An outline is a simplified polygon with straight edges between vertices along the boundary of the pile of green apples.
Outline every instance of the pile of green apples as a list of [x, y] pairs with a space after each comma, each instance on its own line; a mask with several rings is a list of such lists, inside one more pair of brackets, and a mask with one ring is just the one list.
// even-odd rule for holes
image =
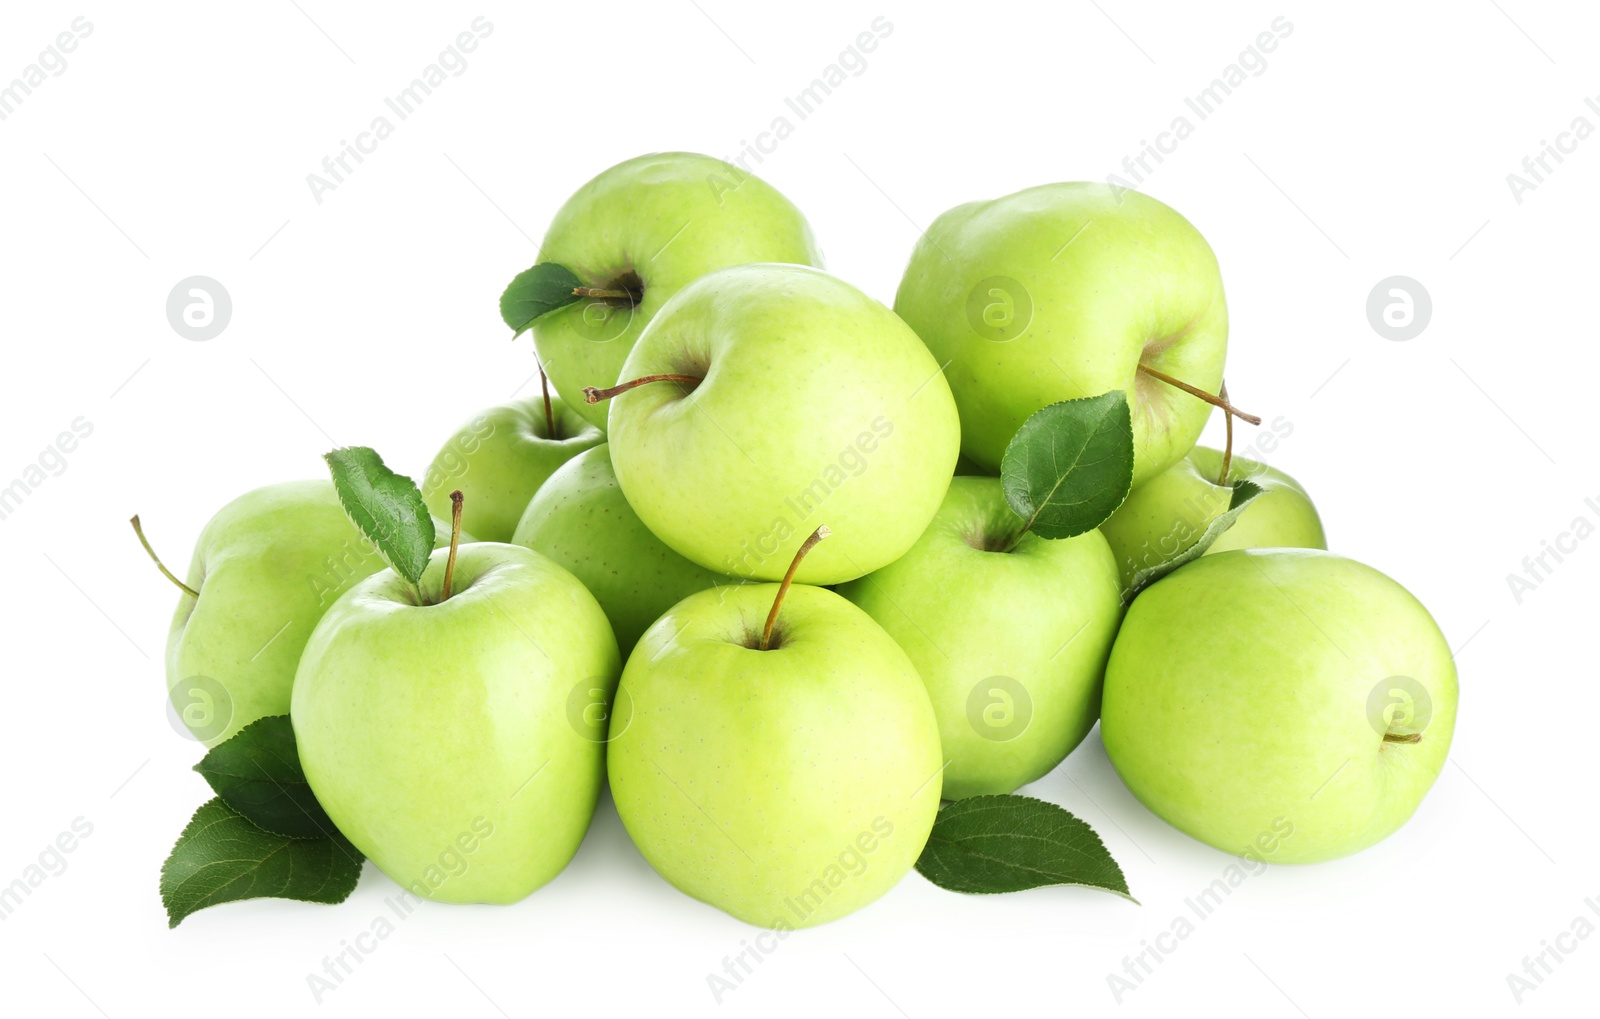
[[[1458, 686], [1449, 647], [1425, 607], [1385, 574], [1327, 551], [1322, 523], [1306, 491], [1285, 473], [1231, 454], [1235, 408], [1222, 385], [1229, 322], [1219, 267], [1205, 239], [1180, 213], [1149, 197], [1096, 184], [1051, 184], [946, 211], [917, 243], [891, 309], [827, 272], [803, 215], [770, 185], [722, 161], [683, 153], [642, 156], [601, 172], [556, 213], [538, 260], [505, 290], [500, 311], [516, 334], [532, 332], [543, 392], [475, 415], [446, 441], [417, 484], [335, 450], [332, 480], [288, 482], [249, 492], [217, 513], [196, 545], [167, 648], [173, 710], [211, 747], [261, 718], [288, 714], [305, 781], [342, 836], [402, 886], [439, 901], [513, 903], [554, 878], [578, 851], [605, 783], [637, 849], [670, 884], [753, 925], [800, 927], [839, 918], [882, 896], [918, 862], [944, 801], [1012, 792], [1052, 771], [1100, 722], [1105, 751], [1133, 795], [1176, 828], [1220, 850], [1243, 854], [1277, 831], [1272, 862], [1315, 862], [1349, 854], [1382, 840], [1409, 819], [1442, 767], [1452, 735]], [[1062, 440], [1027, 436], [1047, 409], [1104, 406], [1114, 393], [1132, 443], [1119, 480], [1099, 481], [1089, 454], [1053, 464]], [[1104, 504], [1088, 526], [1061, 537], [1018, 509], [1022, 475], [1064, 478], [1040, 508]], [[1228, 417], [1229, 449], [1195, 446], [1212, 412]], [[442, 858], [466, 861], [436, 881]]]

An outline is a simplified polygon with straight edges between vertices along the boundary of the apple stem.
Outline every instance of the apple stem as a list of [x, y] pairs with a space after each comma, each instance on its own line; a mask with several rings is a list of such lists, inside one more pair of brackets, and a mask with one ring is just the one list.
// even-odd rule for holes
[[813, 547], [832, 533], [826, 525], [817, 528], [800, 546], [781, 582], [763, 629], [759, 647], [761, 651], [769, 651], [772, 634], [783, 602], [801, 562]]
[[1150, 367], [1141, 362], [1137, 369], [1158, 380], [1168, 384], [1223, 410], [1229, 415], [1238, 417], [1254, 425], [1261, 425], [1261, 419], [1257, 416], [1241, 411], [1219, 395], [1214, 395]]
[[[1234, 435], [1233, 415], [1227, 414], [1225, 418], [1226, 440], [1219, 478], [1217, 484], [1221, 486], [1227, 486], [1230, 472]], [[1220, 383], [1218, 396], [1222, 401], [1227, 402], [1227, 393], [1225, 379]]]
[[145, 550], [163, 575], [186, 594], [198, 600], [199, 593], [180, 580], [168, 569], [157, 555], [143, 532], [139, 516], [135, 514], [129, 521]]
[[1421, 739], [1421, 733], [1388, 733], [1386, 732], [1383, 737], [1383, 741], [1387, 743], [1419, 743]]
[[703, 381], [702, 377], [680, 374], [664, 373], [643, 376], [608, 388], [585, 387], [583, 391], [587, 403], [594, 404], [614, 397], [645, 384], [666, 381], [694, 386]]
[[547, 436], [551, 439], [558, 439], [549, 391], [548, 378], [543, 368], [542, 363], [538, 363], [538, 367], [541, 384], [544, 412], [547, 425]]
[[456, 563], [459, 546], [464, 499], [464, 495], [459, 489], [451, 492], [450, 497], [452, 504], [452, 530], [450, 546], [443, 583], [441, 601], [447, 600], [451, 597]]
[[622, 299], [633, 300], [635, 295], [624, 289], [613, 289], [595, 288], [579, 286], [574, 288], [572, 292], [574, 296], [606, 299]]

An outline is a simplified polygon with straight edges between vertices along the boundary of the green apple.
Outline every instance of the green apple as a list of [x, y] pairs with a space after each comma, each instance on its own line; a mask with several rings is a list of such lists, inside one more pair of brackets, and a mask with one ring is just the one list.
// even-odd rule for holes
[[963, 454], [958, 457], [954, 472], [956, 476], [992, 477], [997, 475], [981, 466]]
[[[384, 568], [383, 560], [347, 517], [328, 479], [280, 483], [254, 490], [230, 502], [209, 521], [197, 541], [187, 576], [187, 587], [199, 596], [182, 593], [169, 632], [166, 656], [167, 683], [173, 707], [193, 736], [209, 747], [223, 741], [251, 721], [288, 712], [292, 682], [303, 648], [322, 615], [352, 585]], [[448, 544], [449, 527], [436, 524], [439, 544]]]
[[452, 510], [450, 494], [454, 489], [464, 492], [463, 528], [481, 541], [509, 542], [527, 506], [540, 486], [561, 466], [577, 454], [604, 441], [602, 431], [557, 399], [551, 399], [548, 420], [543, 397], [533, 397], [488, 408], [467, 422], [445, 443], [430, 465], [421, 488], [427, 506], [434, 516], [449, 520]]
[[[1221, 476], [1222, 452], [1198, 445], [1181, 461], [1135, 488], [1121, 506], [1100, 527], [1114, 553], [1125, 587], [1138, 571], [1165, 563], [1190, 546], [1229, 505], [1233, 489], [1216, 483]], [[1296, 547], [1326, 549], [1326, 539], [1318, 513], [1304, 488], [1287, 474], [1275, 468], [1235, 456], [1229, 465], [1229, 482], [1247, 479], [1263, 488], [1205, 554], [1244, 548]]]
[[631, 508], [617, 483], [606, 443], [577, 455], [553, 475], [530, 502], [512, 541], [545, 555], [574, 574], [591, 591], [610, 619], [622, 655], [625, 660], [643, 632], [674, 604], [690, 594], [732, 580], [686, 560], [656, 538]]
[[1137, 572], [1170, 561], [1199, 538], [1211, 522], [1227, 510], [1233, 494], [1231, 487], [1215, 484], [1216, 475], [1205, 475], [1189, 456], [1135, 487], [1115, 512], [1098, 526], [1114, 555], [1125, 588]]
[[312, 790], [340, 831], [390, 877], [420, 896], [447, 902], [515, 902], [552, 879], [571, 859], [587, 830], [604, 776], [604, 733], [587, 732], [573, 706], [598, 689], [608, 702], [621, 669], [616, 644], [603, 611], [577, 579], [543, 556], [518, 546], [486, 543], [461, 546], [449, 598], [440, 597], [448, 552], [436, 552], [421, 580], [421, 605], [403, 579], [389, 569], [358, 584], [329, 610], [310, 637], [296, 677], [290, 711], [302, 765]]
[[999, 478], [956, 477], [938, 514], [918, 542], [899, 560], [837, 590], [878, 622], [907, 653], [927, 687], [938, 722], [946, 767], [943, 796], [948, 799], [1009, 792], [1048, 773], [1076, 747], [1098, 719], [1103, 670], [1122, 615], [1121, 588], [1111, 551], [1097, 530], [1059, 541], [1019, 532], [1024, 523], [1009, 507]]
[[[1327, 549], [1327, 543], [1320, 517], [1306, 489], [1288, 474], [1274, 467], [1234, 456], [1230, 463], [1229, 480], [1247, 479], [1261, 487], [1262, 491], [1208, 550], [1208, 554], [1237, 549], [1273, 547]], [[1220, 477], [1222, 451], [1197, 446], [1188, 457], [1206, 478]]]
[[760, 650], [759, 636], [779, 585], [721, 587], [686, 597], [646, 632], [623, 672], [608, 748], [610, 785], [619, 815], [646, 860], [673, 886], [748, 923], [781, 930], [815, 925], [839, 918], [881, 897], [911, 869], [926, 843], [939, 804], [941, 760], [937, 725], [925, 690], [906, 654], [866, 614], [829, 590], [798, 585], [789, 589], [770, 650]]
[[762, 580], [780, 579], [788, 563], [780, 553], [821, 522], [836, 534], [802, 562], [798, 581], [824, 585], [853, 579], [895, 560], [917, 540], [938, 508], [955, 468], [960, 423], [938, 361], [894, 313], [853, 287], [818, 270], [792, 265], [749, 265], [711, 272], [682, 290], [655, 318], [630, 355], [622, 374], [629, 381], [665, 374], [677, 378], [631, 388], [611, 400], [610, 453], [621, 489], [646, 526], [679, 554], [716, 572]]
[[589, 288], [628, 293], [628, 298], [585, 300], [542, 317], [532, 327], [538, 354], [558, 391], [582, 416], [604, 428], [607, 408], [583, 403], [583, 387], [607, 387], [617, 382], [624, 362], [645, 326], [671, 296], [694, 279], [716, 268], [753, 262], [788, 262], [821, 266], [822, 256], [800, 211], [773, 187], [735, 166], [707, 156], [681, 152], [644, 155], [609, 168], [579, 189], [557, 212], [541, 245], [538, 261], [563, 264]]
[[1175, 210], [1142, 194], [1093, 183], [1059, 183], [1032, 188], [994, 201], [966, 203], [939, 216], [918, 242], [896, 296], [895, 310], [924, 340], [945, 369], [961, 415], [964, 453], [979, 465], [996, 474], [1006, 446], [1031, 413], [1059, 401], [1123, 389], [1129, 396], [1135, 442], [1135, 485], [1174, 464], [1196, 443], [1211, 407], [1205, 402], [1139, 369], [1142, 365], [1212, 394], [1220, 387], [1227, 341], [1227, 310], [1217, 261], [1201, 234]]
[[1445, 763], [1456, 717], [1457, 679], [1450, 648], [1426, 609], [1400, 585], [1368, 566], [1320, 550], [1234, 550], [1194, 560], [1150, 586], [1134, 600], [1116, 640], [1106, 672], [1101, 732], [1108, 755], [1127, 786], [1150, 809], [1184, 833], [1229, 853], [1268, 852], [1267, 862], [1306, 863], [1337, 858], [1371, 846], [1396, 830], [1412, 815]]

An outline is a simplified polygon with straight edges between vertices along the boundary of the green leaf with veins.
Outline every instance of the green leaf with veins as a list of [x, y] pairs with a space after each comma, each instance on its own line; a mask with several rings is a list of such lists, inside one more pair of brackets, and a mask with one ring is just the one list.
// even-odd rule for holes
[[363, 855], [341, 836], [312, 839], [293, 838], [264, 831], [217, 797], [198, 808], [161, 869], [160, 892], [172, 928], [196, 911], [219, 903], [262, 897], [275, 897], [332, 904], [344, 901], [355, 887], [362, 868]]
[[1028, 418], [1009, 443], [1002, 458], [1001, 475], [1007, 501], [1025, 523], [1025, 528], [1045, 538], [1056, 539], [1073, 537], [1098, 527], [1123, 501], [1131, 489], [1134, 457], [1131, 413], [1125, 394], [1119, 390], [1092, 397], [1063, 401], [1041, 409]]
[[1108, 890], [1132, 900], [1122, 871], [1091, 827], [1058, 805], [1030, 797], [1014, 795], [984, 795], [957, 800], [940, 809], [927, 843], [915, 867], [929, 881], [948, 890], [972, 894], [1004, 893], [1052, 885], [1074, 885]]
[[331, 837], [338, 832], [310, 788], [299, 761], [294, 733], [287, 714], [260, 718], [210, 750], [195, 768], [224, 802], [264, 830], [282, 836], [305, 839]]
[[507, 287], [500, 298], [500, 311], [503, 321], [518, 334], [530, 327], [534, 320], [552, 311], [582, 299], [572, 291], [582, 285], [580, 279], [563, 265], [551, 262], [537, 264], [517, 275]]
[[357, 527], [378, 549], [390, 566], [416, 589], [430, 559], [436, 536], [434, 522], [415, 483], [408, 477], [389, 470], [375, 451], [367, 447], [346, 447], [325, 454], [339, 499], [348, 516]]
[[1202, 556], [1228, 528], [1232, 526], [1254, 498], [1262, 493], [1263, 489], [1253, 481], [1241, 479], [1233, 482], [1229, 508], [1213, 520], [1197, 540], [1172, 558], [1137, 571], [1130, 580], [1124, 601], [1129, 604], [1139, 592], [1180, 567]]

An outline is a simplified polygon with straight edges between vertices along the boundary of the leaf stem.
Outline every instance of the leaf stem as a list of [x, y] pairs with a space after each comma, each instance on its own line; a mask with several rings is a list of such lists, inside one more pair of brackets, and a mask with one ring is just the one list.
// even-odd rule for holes
[[695, 386], [704, 380], [700, 377], [681, 374], [664, 373], [643, 376], [608, 388], [585, 387], [583, 391], [587, 403], [592, 404], [615, 397], [623, 393], [646, 384], [665, 381]]
[[814, 546], [831, 534], [830, 528], [824, 525], [818, 527], [802, 544], [793, 559], [780, 585], [762, 632], [759, 649], [763, 651], [769, 650], [772, 634], [780, 612], [781, 606], [792, 584], [793, 579], [802, 561]]
[[1244, 412], [1235, 407], [1224, 398], [1207, 392], [1148, 366], [1141, 361], [1137, 369], [1156, 379], [1183, 391], [1225, 411], [1229, 415], [1236, 416], [1254, 425], [1261, 425], [1261, 420], [1258, 416]]
[[459, 489], [450, 493], [452, 505], [452, 532], [442, 591], [441, 601], [446, 601], [451, 597], [456, 563], [461, 532], [461, 527], [464, 499], [464, 495]]
[[1034, 514], [1007, 544], [1004, 548], [1000, 550], [1003, 554], [1009, 554], [1013, 552], [1020, 543], [1024, 536], [1028, 534], [1038, 514], [1036, 510]]
[[139, 516], [136, 514], [129, 520], [143, 547], [160, 571], [166, 577], [184, 593], [198, 600], [199, 593], [180, 580], [168, 569], [157, 555], [143, 532]]
[[579, 286], [572, 289], [573, 296], [607, 299], [624, 299], [631, 300], [635, 297], [630, 291], [623, 289], [615, 289], [595, 288]]

